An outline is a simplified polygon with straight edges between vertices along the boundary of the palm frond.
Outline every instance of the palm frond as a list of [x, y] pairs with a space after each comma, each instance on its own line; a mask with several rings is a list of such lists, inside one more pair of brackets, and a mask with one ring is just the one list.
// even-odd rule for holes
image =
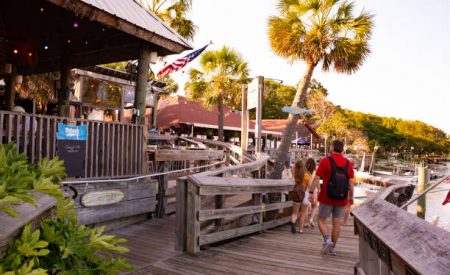
[[312, 64], [323, 62], [322, 66], [323, 70], [333, 69], [338, 72], [351, 73], [359, 68], [370, 53], [368, 41], [371, 37], [373, 25], [373, 15], [363, 10], [358, 16], [354, 16], [355, 4], [351, 1], [327, 0], [284, 0], [276, 3], [281, 13], [277, 16], [273, 16], [268, 19], [268, 36], [272, 50], [278, 55], [291, 61], [296, 60], [303, 60]]

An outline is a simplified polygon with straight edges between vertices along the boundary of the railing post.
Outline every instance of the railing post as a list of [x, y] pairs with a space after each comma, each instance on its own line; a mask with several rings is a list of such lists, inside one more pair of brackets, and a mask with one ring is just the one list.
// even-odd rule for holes
[[193, 254], [197, 254], [200, 250], [199, 242], [200, 228], [200, 223], [198, 220], [198, 214], [200, 209], [201, 201], [200, 202], [199, 187], [194, 183], [189, 181], [188, 184], [187, 209], [186, 221], [187, 225], [187, 243], [186, 247], [188, 253]]
[[[418, 173], [418, 190], [417, 190], [419, 194], [423, 193], [427, 187], [429, 179], [429, 171], [428, 169], [424, 167], [420, 167]], [[418, 199], [417, 206], [417, 216], [420, 218], [425, 219], [426, 205], [426, 195], [424, 194]]]
[[[158, 218], [161, 218], [165, 216], [166, 205], [167, 205], [166, 191], [168, 187], [168, 174], [166, 174], [158, 177], [158, 181], [159, 185], [158, 186], [159, 190], [158, 195], [158, 208], [157, 215], [158, 213]], [[169, 162], [165, 161], [163, 165], [163, 168], [161, 172], [165, 172], [169, 171]]]
[[180, 251], [186, 251], [187, 227], [186, 221], [187, 209], [187, 187], [188, 181], [186, 177], [181, 177], [177, 179], [176, 188], [176, 219], [175, 234], [176, 238], [175, 243], [175, 250]]

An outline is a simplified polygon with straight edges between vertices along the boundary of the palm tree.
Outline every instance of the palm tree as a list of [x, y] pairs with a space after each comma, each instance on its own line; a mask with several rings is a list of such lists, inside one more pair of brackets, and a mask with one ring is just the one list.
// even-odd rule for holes
[[192, 6], [192, 0], [139, 0], [139, 2], [145, 6], [159, 17], [168, 24], [184, 38], [192, 40], [195, 34], [197, 28], [191, 20], [187, 19], [187, 14], [190, 10]]
[[190, 79], [185, 85], [185, 89], [188, 97], [194, 100], [203, 100], [204, 107], [211, 108], [217, 106], [218, 112], [218, 130], [219, 140], [223, 141], [224, 131], [223, 133], [224, 121], [224, 105], [236, 98], [236, 94], [241, 92], [240, 83], [244, 80], [248, 78], [248, 66], [241, 55], [231, 48], [225, 46], [218, 50], [213, 50], [205, 52], [201, 57], [199, 63], [202, 70], [194, 69], [190, 69], [189, 74]]
[[[321, 62], [322, 70], [327, 71], [331, 69], [339, 73], [354, 73], [359, 69], [370, 52], [368, 41], [370, 39], [373, 26], [372, 15], [363, 10], [358, 16], [354, 16], [354, 3], [349, 1], [331, 0], [279, 0], [277, 4], [279, 11], [279, 16], [271, 16], [268, 20], [268, 34], [271, 47], [276, 54], [292, 62], [300, 60], [306, 62], [306, 70], [298, 86], [292, 105], [302, 107], [304, 106], [307, 91], [315, 68]], [[292, 138], [300, 115], [289, 115], [280, 146], [276, 155], [275, 171], [270, 177], [275, 178], [280, 178], [283, 164], [286, 159]]]

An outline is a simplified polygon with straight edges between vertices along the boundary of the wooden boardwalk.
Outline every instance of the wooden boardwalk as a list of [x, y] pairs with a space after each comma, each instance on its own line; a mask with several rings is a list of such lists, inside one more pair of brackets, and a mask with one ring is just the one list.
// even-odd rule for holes
[[[341, 235], [337, 247], [337, 256], [324, 256], [319, 253], [322, 240], [318, 228], [311, 229], [306, 228], [304, 234], [292, 234], [288, 225], [282, 226], [272, 230], [268, 230], [260, 234], [255, 234], [235, 240], [216, 245], [203, 247], [200, 253], [194, 257], [174, 250], [174, 216], [163, 219], [154, 219], [120, 229], [113, 232], [119, 236], [127, 238], [129, 242], [125, 245], [131, 250], [128, 254], [129, 262], [135, 266], [135, 271], [131, 274], [353, 274], [353, 268], [358, 259], [358, 237], [353, 234], [353, 226], [341, 227]], [[352, 219], [348, 222], [353, 223]]]

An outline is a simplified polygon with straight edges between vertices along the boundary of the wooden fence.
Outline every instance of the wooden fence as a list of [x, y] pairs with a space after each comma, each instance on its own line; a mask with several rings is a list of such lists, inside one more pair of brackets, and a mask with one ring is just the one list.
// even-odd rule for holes
[[146, 160], [146, 149], [144, 137], [144, 126], [112, 122], [92, 121], [51, 116], [36, 115], [23, 113], [0, 111], [0, 139], [1, 143], [15, 142], [19, 152], [25, 152], [31, 162], [36, 162], [46, 157], [51, 159], [58, 155], [56, 138], [57, 124], [61, 122], [72, 125], [87, 125], [88, 134], [84, 167], [85, 167], [84, 178], [110, 178], [134, 176], [143, 174]]
[[355, 233], [359, 235], [359, 262], [355, 268], [355, 274], [406, 274], [410, 275], [417, 274], [449, 274], [450, 260], [450, 232], [433, 225], [398, 207], [406, 203], [412, 194], [415, 187], [407, 183], [399, 183], [388, 187], [352, 211], [355, 223]]
[[291, 201], [268, 203], [263, 203], [263, 193], [286, 192], [292, 187], [289, 181], [265, 179], [266, 175], [268, 156], [264, 156], [253, 162], [223, 168], [213, 171], [209, 171], [178, 179], [176, 197], [177, 203], [176, 238], [176, 250], [185, 250], [193, 254], [199, 252], [201, 246], [269, 229], [289, 222], [290, 218], [284, 210], [293, 206]]

